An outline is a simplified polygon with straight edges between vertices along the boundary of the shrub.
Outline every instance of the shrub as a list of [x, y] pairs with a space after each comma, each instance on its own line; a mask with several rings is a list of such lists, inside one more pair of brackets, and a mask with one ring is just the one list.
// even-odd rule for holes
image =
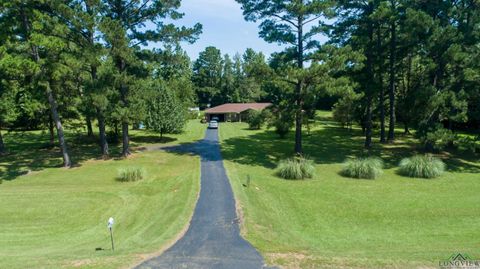
[[253, 130], [256, 130], [261, 129], [261, 128], [264, 124], [266, 119], [265, 118], [263, 113], [259, 111], [254, 110], [250, 110], [248, 111], [247, 120], [248, 125], [249, 123], [249, 128]]
[[275, 129], [275, 133], [277, 133], [280, 137], [281, 138], [285, 138], [288, 133], [293, 126], [294, 122], [295, 116], [293, 112], [287, 108], [277, 108], [272, 111], [272, 113], [268, 113], [268, 128], [274, 127], [273, 128]]
[[442, 127], [437, 126], [435, 129], [431, 129], [425, 132], [420, 136], [420, 140], [422, 144], [427, 151], [436, 152], [441, 151], [450, 146], [452, 146], [455, 139], [455, 135], [449, 130]]
[[401, 175], [417, 178], [434, 178], [439, 176], [444, 173], [445, 168], [445, 164], [439, 159], [428, 154], [426, 155], [417, 155], [410, 158], [406, 158], [402, 160], [401, 159], [399, 171]]
[[280, 177], [286, 179], [294, 179], [296, 180], [301, 179], [312, 178], [315, 173], [315, 168], [312, 160], [304, 157], [298, 157], [294, 158], [291, 158], [281, 161], [277, 167], [276, 175]]
[[271, 109], [266, 110], [266, 117], [268, 124], [267, 128], [274, 128], [276, 133], [281, 137], [279, 138], [285, 138], [285, 137], [293, 126], [294, 125], [295, 115], [294, 111], [288, 107], [278, 106]]
[[118, 170], [118, 180], [124, 182], [128, 182], [141, 180], [145, 178], [146, 173], [144, 169], [142, 168], [134, 167], [130, 167], [132, 168], [123, 168]]
[[466, 151], [474, 153], [480, 152], [480, 147], [478, 137], [476, 138], [471, 137], [467, 136], [463, 136], [465, 137], [458, 137], [454, 142], [455, 146], [458, 147], [459, 150]]
[[357, 105], [358, 101], [363, 95], [356, 94], [352, 92], [347, 92], [344, 96], [335, 103], [332, 110], [333, 114], [333, 119], [338, 122], [344, 127], [351, 129], [353, 122], [355, 119], [355, 109]]
[[383, 162], [380, 158], [374, 157], [370, 157], [366, 158], [357, 158], [344, 161], [344, 166], [341, 172], [342, 175], [347, 177], [363, 179], [374, 179], [379, 177], [383, 172], [382, 170], [383, 166]]
[[292, 127], [292, 123], [284, 121], [278, 120], [276, 120], [274, 124], [275, 129], [275, 133], [277, 133], [278, 134], [280, 138], [285, 138], [286, 136], [289, 132]]

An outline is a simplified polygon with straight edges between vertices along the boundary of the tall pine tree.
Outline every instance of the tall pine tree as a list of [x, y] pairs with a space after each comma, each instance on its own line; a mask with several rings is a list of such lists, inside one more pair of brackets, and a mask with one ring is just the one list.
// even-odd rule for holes
[[[285, 51], [286, 56], [285, 60], [295, 62], [295, 68], [300, 71], [304, 69], [305, 65], [310, 59], [311, 52], [319, 48], [319, 43], [318, 39], [319, 35], [322, 31], [322, 19], [329, 15], [332, 1], [310, 0], [280, 1], [254, 0], [235, 0], [242, 5], [244, 17], [248, 21], [261, 21], [260, 28], [260, 36], [268, 42], [282, 44], [289, 46]], [[296, 154], [303, 154], [302, 141], [302, 132], [304, 101], [306, 86], [301, 76], [291, 76], [297, 78], [290, 81], [295, 87], [294, 100], [292, 100], [295, 104], [295, 145], [294, 150]]]
[[[164, 1], [134, 0], [130, 1], [106, 0], [103, 12], [104, 20], [101, 29], [105, 36], [106, 43], [107, 42], [117, 70], [117, 86], [121, 103], [118, 109], [122, 126], [122, 141], [123, 145], [122, 154], [125, 157], [130, 155], [129, 142], [129, 124], [135, 111], [130, 111], [131, 97], [129, 89], [134, 78], [129, 67], [135, 64], [136, 59], [135, 50], [139, 45], [146, 45], [150, 42], [171, 43], [176, 43], [182, 41], [194, 42], [201, 31], [201, 24], [196, 24], [193, 28], [179, 27], [167, 22], [168, 19], [176, 20], [182, 18], [183, 14], [177, 11], [180, 6], [180, 0]], [[157, 28], [149, 29], [145, 27], [148, 24]]]

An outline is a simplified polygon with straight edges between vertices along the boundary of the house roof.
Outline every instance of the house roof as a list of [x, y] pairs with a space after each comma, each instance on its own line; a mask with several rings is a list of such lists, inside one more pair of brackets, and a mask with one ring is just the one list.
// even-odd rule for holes
[[271, 103], [229, 103], [218, 106], [205, 110], [206, 115], [207, 114], [214, 114], [233, 113], [240, 113], [250, 109], [257, 110], [262, 110], [272, 105]]

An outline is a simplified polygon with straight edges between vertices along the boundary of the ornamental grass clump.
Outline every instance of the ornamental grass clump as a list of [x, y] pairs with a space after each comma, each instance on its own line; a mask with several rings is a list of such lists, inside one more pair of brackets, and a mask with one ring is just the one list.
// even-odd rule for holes
[[350, 159], [345, 161], [341, 174], [346, 177], [361, 179], [375, 179], [379, 177], [379, 176], [383, 174], [383, 162], [380, 158], [374, 157], [370, 157], [366, 158], [358, 158]]
[[123, 168], [118, 170], [118, 180], [124, 182], [129, 182], [138, 181], [144, 179], [146, 174], [145, 170], [143, 168], [135, 167], [132, 167], [128, 168]]
[[311, 178], [315, 175], [315, 169], [313, 161], [307, 158], [303, 157], [296, 157], [294, 158], [290, 158], [282, 161], [278, 164], [277, 168], [276, 175], [284, 179], [288, 179], [295, 180]]
[[429, 179], [438, 177], [444, 173], [445, 169], [445, 165], [443, 161], [429, 154], [425, 155], [416, 155], [412, 157], [408, 158], [402, 159], [399, 166], [400, 166], [399, 173], [402, 175], [415, 178], [425, 178]]

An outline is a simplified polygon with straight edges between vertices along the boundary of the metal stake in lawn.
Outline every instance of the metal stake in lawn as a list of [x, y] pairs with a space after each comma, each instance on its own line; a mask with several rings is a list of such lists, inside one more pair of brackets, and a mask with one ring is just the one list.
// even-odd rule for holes
[[114, 221], [113, 217], [110, 217], [108, 221], [107, 227], [109, 228], [111, 237], [112, 251], [114, 251], [114, 242], [112, 229], [113, 227]]

